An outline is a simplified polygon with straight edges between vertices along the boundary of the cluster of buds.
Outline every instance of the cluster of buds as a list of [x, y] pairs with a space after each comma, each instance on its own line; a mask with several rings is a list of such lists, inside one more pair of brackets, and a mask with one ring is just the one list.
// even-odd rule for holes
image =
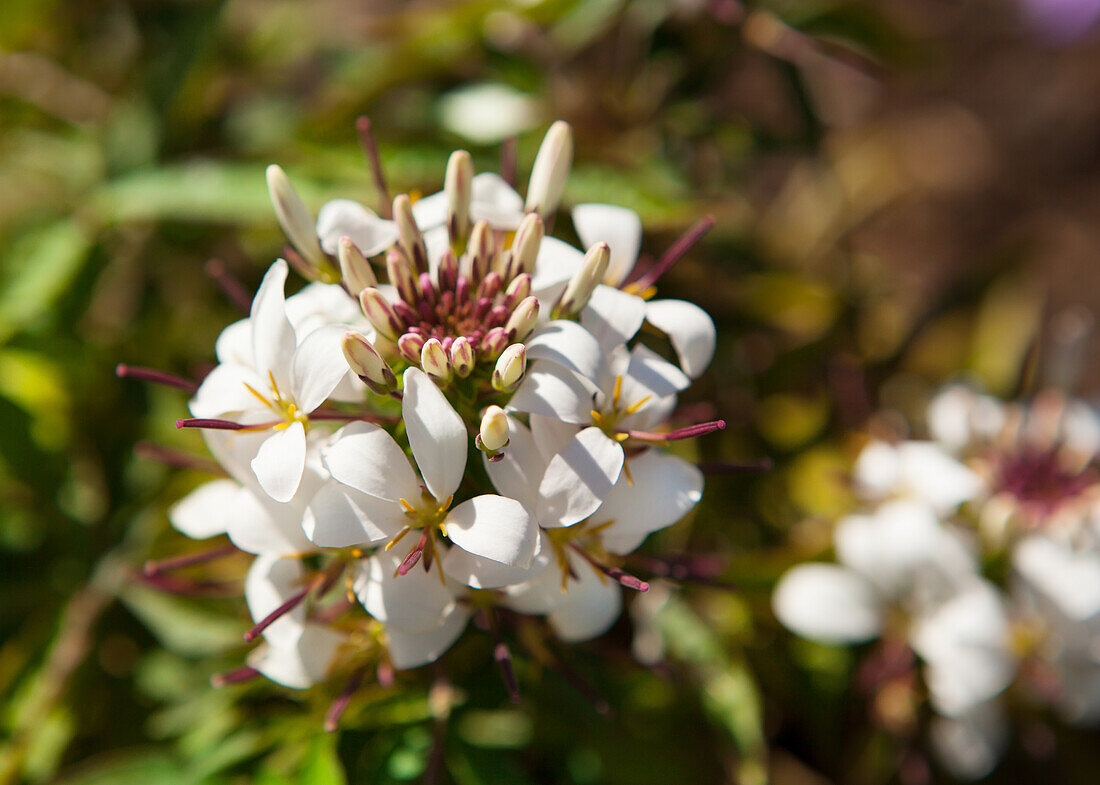
[[[602, 635], [622, 613], [622, 587], [645, 592], [648, 582], [622, 569], [649, 534], [680, 521], [703, 495], [703, 471], [666, 449], [667, 443], [724, 429], [725, 422], [681, 423], [676, 397], [708, 366], [715, 349], [715, 327], [704, 311], [685, 301], [652, 299], [655, 281], [714, 223], [707, 218], [688, 232], [650, 269], [631, 279], [641, 240], [641, 222], [631, 210], [604, 205], [580, 205], [572, 215], [586, 252], [547, 235], [572, 161], [571, 130], [561, 122], [552, 125], [535, 160], [526, 202], [502, 175], [474, 173], [471, 157], [461, 150], [450, 156], [443, 191], [416, 201], [403, 193], [390, 201], [367, 124], [360, 127], [383, 203], [380, 215], [348, 199], [328, 202], [314, 219], [279, 167], [267, 171], [272, 202], [292, 246], [268, 271], [246, 318], [226, 328], [217, 344], [218, 366], [199, 385], [155, 371], [121, 366], [119, 372], [192, 390], [191, 414], [176, 425], [201, 429], [225, 477], [202, 485], [173, 508], [169, 518], [179, 531], [196, 538], [227, 536], [231, 546], [148, 565], [144, 579], [169, 590], [186, 590], [190, 584], [176, 572], [229, 553], [254, 553], [244, 592], [256, 624], [247, 637], [265, 642], [229, 681], [259, 674], [300, 689], [342, 672], [358, 685], [366, 666], [402, 670], [433, 662], [459, 638], [473, 614], [480, 614], [497, 639], [494, 651], [513, 697], [517, 694], [503, 618], [544, 617], [543, 630], [569, 642]], [[677, 357], [665, 358], [633, 339], [644, 323], [666, 334]], [[314, 282], [289, 298], [283, 291], [291, 265]], [[471, 440], [483, 470], [469, 471]], [[351, 602], [331, 595], [342, 579]], [[346, 694], [334, 704], [334, 717], [348, 704]]]

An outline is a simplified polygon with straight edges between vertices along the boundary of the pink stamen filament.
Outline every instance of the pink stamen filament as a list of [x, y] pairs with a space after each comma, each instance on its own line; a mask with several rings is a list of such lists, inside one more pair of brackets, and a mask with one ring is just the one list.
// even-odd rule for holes
[[176, 429], [191, 428], [222, 430], [242, 430], [246, 427], [239, 423], [223, 419], [207, 418], [181, 418], [176, 421]]
[[725, 429], [727, 423], [723, 420], [715, 420], [709, 422], [693, 425], [663, 433], [658, 433], [628, 430], [624, 432], [631, 438], [647, 441], [662, 442], [680, 440], [708, 434], [716, 431]]
[[239, 552], [235, 546], [230, 544], [222, 546], [155, 561], [151, 560], [144, 563], [142, 570], [145, 576], [150, 577], [191, 566], [219, 559]]
[[224, 470], [214, 461], [188, 452], [146, 442], [139, 442], [135, 447], [135, 453], [142, 459], [153, 460], [173, 467], [201, 471], [213, 475], [228, 476]]
[[120, 363], [116, 367], [116, 375], [120, 378], [133, 378], [175, 388], [193, 394], [198, 388], [198, 384], [188, 379], [164, 371], [138, 366], [132, 366]]
[[365, 666], [356, 670], [351, 676], [343, 689], [330, 706], [325, 715], [323, 726], [325, 732], [334, 732], [337, 728], [341, 717], [350, 703], [352, 698], [361, 685], [365, 672]]
[[211, 677], [211, 685], [215, 687], [223, 687], [232, 684], [247, 682], [256, 678], [260, 675], [259, 671], [249, 666], [244, 666], [221, 674], [217, 674]]
[[307, 584], [260, 621], [244, 635], [245, 642], [250, 642], [257, 637], [274, 622], [301, 603], [311, 593], [316, 591], [318, 597], [322, 596], [335, 583], [345, 566], [343, 562], [335, 562], [324, 570], [312, 577]]
[[368, 159], [378, 193], [380, 205], [379, 214], [384, 218], [388, 220], [392, 218], [392, 203], [385, 179], [370, 119], [366, 116], [360, 116], [356, 121], [356, 128], [361, 144]]
[[209, 581], [198, 581], [176, 576], [164, 574], [146, 575], [140, 572], [135, 572], [134, 577], [140, 582], [164, 592], [183, 596], [206, 597], [218, 597], [231, 596], [239, 593], [239, 588], [228, 583]]
[[502, 680], [508, 692], [510, 701], [514, 703], [519, 703], [520, 699], [519, 687], [509, 647], [501, 638], [497, 615], [491, 607], [485, 607], [484, 614], [494, 643], [493, 656], [500, 668]]
[[403, 576], [407, 574], [417, 563], [424, 553], [430, 534], [427, 527], [422, 532], [421, 536], [418, 542], [408, 553], [397, 569], [397, 574]]
[[593, 567], [602, 573], [626, 587], [645, 593], [650, 588], [648, 582], [644, 581], [617, 568], [610, 567], [599, 562], [583, 548], [575, 543], [569, 543], [570, 547]]
[[633, 282], [633, 286], [642, 291], [652, 286], [692, 248], [715, 224], [715, 220], [712, 215], [708, 215], [697, 222], [676, 240], [662, 256], [654, 266]]
[[253, 297], [246, 287], [234, 276], [230, 273], [225, 263], [218, 259], [212, 258], [204, 265], [204, 271], [218, 286], [229, 301], [245, 314], [250, 312]]

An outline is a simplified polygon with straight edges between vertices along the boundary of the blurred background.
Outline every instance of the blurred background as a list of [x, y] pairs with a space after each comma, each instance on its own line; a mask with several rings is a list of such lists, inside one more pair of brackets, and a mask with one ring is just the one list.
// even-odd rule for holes
[[[0, 783], [382, 783], [420, 780], [436, 733], [447, 750], [440, 783], [919, 783], [952, 781], [924, 753], [920, 716], [886, 723], [853, 684], [854, 653], [810, 644], [782, 631], [769, 611], [769, 591], [786, 566], [828, 547], [828, 521], [854, 504], [844, 474], [857, 447], [852, 432], [901, 427], [942, 381], [964, 374], [1001, 396], [1028, 392], [1045, 373], [1046, 348], [1066, 343], [1060, 324], [1088, 325], [1100, 302], [1100, 54], [1099, 0], [761, 0], [538, 0], [441, 2], [366, 0], [5, 0], [0, 14]], [[713, 477], [693, 518], [651, 539], [646, 552], [712, 554], [730, 588], [695, 586], [570, 654], [572, 665], [615, 709], [603, 718], [556, 673], [520, 662], [523, 704], [509, 708], [481, 636], [471, 635], [447, 658], [462, 697], [445, 727], [433, 718], [428, 674], [364, 691], [336, 736], [319, 732], [330, 694], [297, 694], [261, 684], [214, 691], [208, 678], [241, 663], [246, 615], [238, 599], [180, 599], [151, 591], [132, 578], [138, 564], [180, 550], [164, 509], [204, 478], [144, 459], [139, 442], [201, 450], [201, 440], [172, 426], [186, 412], [184, 394], [114, 377], [118, 361], [192, 374], [210, 366], [215, 336], [239, 314], [203, 269], [215, 257], [251, 288], [283, 246], [262, 176], [267, 163], [281, 163], [313, 209], [334, 196], [378, 203], [353, 124], [362, 113], [372, 118], [388, 180], [399, 189], [437, 190], [450, 149], [469, 148], [480, 171], [498, 168], [501, 141], [518, 135], [519, 172], [527, 173], [544, 129], [557, 117], [574, 124], [577, 153], [564, 204], [605, 201], [636, 208], [645, 223], [644, 252], [655, 257], [691, 222], [710, 212], [718, 225], [662, 282], [662, 294], [699, 302], [719, 323], [718, 356], [690, 397], [731, 424], [696, 447], [708, 462], [771, 456], [777, 467], [767, 474]], [[1068, 730], [1033, 712], [1016, 726], [1012, 748], [989, 782], [1093, 783], [1100, 768], [1097, 730]], [[1058, 372], [1085, 397], [1100, 389], [1100, 341], [1092, 341]], [[654, 624], [662, 627], [668, 650], [650, 667], [630, 663], [630, 647]]]

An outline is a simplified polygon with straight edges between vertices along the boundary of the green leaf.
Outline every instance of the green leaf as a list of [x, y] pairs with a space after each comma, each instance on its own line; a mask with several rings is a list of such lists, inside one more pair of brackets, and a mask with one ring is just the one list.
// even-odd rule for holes
[[336, 734], [318, 734], [315, 739], [306, 757], [298, 779], [299, 785], [346, 785], [347, 780], [336, 750]]
[[246, 629], [240, 620], [216, 614], [180, 599], [131, 583], [119, 596], [124, 605], [148, 627], [155, 637], [169, 650], [187, 656], [201, 657], [224, 651], [232, 647], [242, 645], [243, 635]]

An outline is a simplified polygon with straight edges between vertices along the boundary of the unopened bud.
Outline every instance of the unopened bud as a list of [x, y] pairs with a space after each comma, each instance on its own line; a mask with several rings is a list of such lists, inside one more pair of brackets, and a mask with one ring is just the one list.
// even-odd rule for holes
[[516, 268], [518, 272], [533, 274], [537, 257], [545, 232], [545, 227], [542, 219], [537, 213], [530, 213], [523, 220], [517, 230], [512, 245], [512, 250]]
[[396, 389], [396, 379], [393, 372], [371, 343], [362, 334], [350, 331], [345, 334], [342, 344], [343, 353], [352, 371], [374, 392], [380, 394], [387, 394]]
[[453, 371], [458, 378], [464, 378], [468, 376], [473, 369], [475, 362], [475, 357], [472, 345], [466, 337], [460, 336], [454, 340], [450, 348], [450, 360]]
[[423, 370], [438, 383], [445, 384], [451, 380], [452, 370], [447, 354], [439, 340], [433, 337], [426, 341], [421, 350], [420, 363]]
[[447, 212], [446, 223], [452, 247], [461, 248], [470, 232], [470, 206], [472, 198], [472, 181], [474, 173], [472, 160], [469, 153], [463, 150], [459, 150], [452, 153], [449, 159], [445, 176], [444, 189], [446, 196]]
[[467, 253], [469, 260], [469, 275], [473, 282], [479, 282], [488, 273], [493, 249], [493, 233], [488, 221], [480, 220], [473, 226], [467, 247]]
[[543, 140], [535, 159], [529, 183], [525, 208], [527, 212], [534, 212], [544, 217], [551, 215], [556, 211], [571, 167], [573, 154], [572, 130], [568, 123], [558, 120], [551, 126]]
[[532, 279], [530, 275], [524, 273], [516, 276], [510, 283], [505, 291], [504, 305], [509, 308], [513, 308], [519, 302], [523, 300], [530, 295]]
[[417, 273], [429, 272], [429, 266], [426, 246], [421, 232], [415, 221], [410, 198], [405, 194], [400, 194], [394, 199], [392, 208], [394, 218], [398, 231], [398, 241], [401, 248], [412, 263]]
[[338, 249], [338, 258], [342, 279], [347, 290], [355, 296], [365, 288], [377, 286], [377, 280], [369, 262], [350, 238], [345, 236], [340, 238]]
[[494, 271], [489, 271], [482, 280], [478, 288], [477, 293], [478, 299], [485, 298], [493, 299], [501, 291], [502, 285], [502, 280], [500, 274]]
[[601, 242], [594, 245], [588, 250], [582, 263], [567, 285], [554, 310], [554, 318], [559, 318], [572, 316], [579, 312], [587, 303], [596, 286], [604, 279], [610, 260], [610, 249], [607, 243]]
[[459, 266], [458, 261], [453, 251], [448, 248], [442, 254], [437, 272], [437, 278], [439, 285], [441, 291], [454, 291], [459, 273]]
[[486, 410], [482, 418], [478, 434], [475, 440], [476, 447], [487, 453], [490, 460], [498, 458], [500, 451], [509, 443], [509, 425], [507, 416], [502, 408], [492, 404]]
[[419, 365], [421, 360], [422, 351], [425, 344], [425, 340], [422, 336], [412, 333], [406, 333], [399, 338], [397, 342], [398, 354], [408, 362], [413, 365]]
[[482, 340], [481, 345], [482, 353], [485, 358], [491, 360], [497, 358], [510, 343], [507, 332], [502, 325], [490, 329]]
[[404, 331], [406, 325], [400, 320], [389, 303], [379, 290], [373, 287], [368, 287], [361, 291], [359, 297], [360, 303], [365, 316], [379, 333], [392, 341], [396, 341], [398, 336]]
[[415, 307], [419, 301], [416, 276], [411, 263], [402, 251], [396, 248], [390, 250], [386, 256], [386, 266], [389, 283], [395, 287], [402, 300]]
[[281, 167], [272, 163], [266, 170], [266, 178], [270, 197], [279, 223], [293, 246], [315, 267], [326, 263], [326, 257], [320, 246], [313, 217]]
[[526, 351], [523, 344], [516, 343], [507, 347], [500, 356], [493, 371], [491, 383], [493, 388], [502, 392], [510, 392], [518, 386], [524, 375], [526, 368]]
[[539, 310], [539, 302], [536, 296], [529, 296], [518, 305], [512, 313], [506, 324], [505, 329], [511, 341], [521, 341], [529, 335], [537, 323]]

